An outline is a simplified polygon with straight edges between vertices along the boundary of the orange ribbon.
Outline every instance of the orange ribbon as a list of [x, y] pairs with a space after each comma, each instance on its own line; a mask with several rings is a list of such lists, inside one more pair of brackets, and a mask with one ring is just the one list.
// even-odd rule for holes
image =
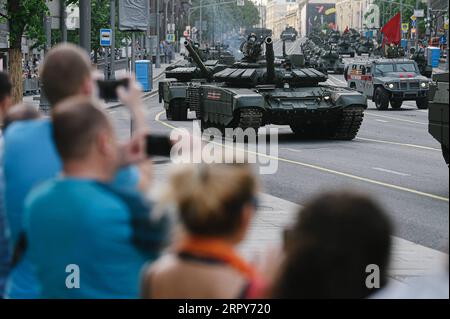
[[177, 248], [178, 253], [187, 253], [193, 256], [206, 258], [210, 258], [222, 261], [238, 271], [245, 276], [248, 280], [252, 280], [256, 278], [257, 274], [254, 268], [239, 256], [236, 253], [233, 247], [229, 244], [221, 240], [213, 239], [206, 239], [195, 237], [188, 237]]

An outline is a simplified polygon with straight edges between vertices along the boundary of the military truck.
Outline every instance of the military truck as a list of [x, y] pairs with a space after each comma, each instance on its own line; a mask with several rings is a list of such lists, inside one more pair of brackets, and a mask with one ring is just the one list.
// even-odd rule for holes
[[434, 81], [430, 87], [429, 100], [430, 98], [429, 109], [429, 132], [441, 145], [443, 156], [446, 163], [449, 164], [449, 74], [447, 71], [446, 73], [434, 74], [432, 80]]
[[189, 108], [187, 92], [188, 87], [192, 85], [198, 85], [205, 82], [212, 81], [212, 73], [222, 70], [228, 66], [224, 64], [220, 64], [218, 60], [208, 60], [203, 62], [198, 52], [190, 42], [186, 41], [185, 46], [189, 53], [190, 60], [191, 58], [193, 63], [179, 65], [166, 70], [165, 73], [166, 79], [159, 82], [158, 90], [160, 103], [164, 102], [164, 107], [167, 119], [175, 121], [183, 121], [187, 119]]
[[344, 76], [349, 87], [363, 94], [374, 102], [378, 110], [387, 110], [390, 104], [393, 109], [400, 109], [402, 105], [403, 101], [414, 100], [419, 109], [428, 109], [428, 95], [430, 80], [420, 74], [418, 66], [414, 61], [406, 59], [374, 59], [372, 60], [360, 60], [353, 62], [347, 66], [344, 72]]
[[294, 27], [289, 26], [284, 30], [282, 32], [280, 37], [282, 41], [286, 41], [287, 40], [292, 41], [296, 41], [297, 35], [298, 37], [298, 32], [296, 31]]
[[[249, 39], [243, 48], [244, 58], [233, 65], [213, 75], [215, 83], [204, 83], [198, 86], [192, 86], [188, 88], [190, 100], [190, 108], [196, 110], [201, 122], [202, 131], [215, 127], [226, 135], [229, 128], [233, 129], [240, 128], [245, 131], [250, 128], [257, 132], [260, 127], [268, 124], [289, 125], [295, 134], [302, 136], [327, 138], [343, 140], [351, 140], [356, 136], [363, 119], [363, 111], [366, 106], [366, 99], [359, 93], [347, 88], [338, 88], [318, 84], [327, 80], [327, 76], [317, 70], [296, 65], [295, 61], [302, 61], [295, 55], [288, 56], [292, 63], [286, 63], [276, 68], [272, 38], [265, 38], [264, 43], [260, 43], [255, 39]], [[261, 54], [263, 45], [265, 45], [265, 56]]]

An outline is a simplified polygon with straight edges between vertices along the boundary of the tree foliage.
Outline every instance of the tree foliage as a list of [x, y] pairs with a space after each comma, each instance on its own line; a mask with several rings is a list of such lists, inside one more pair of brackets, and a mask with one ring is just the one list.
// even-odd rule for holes
[[[389, 21], [392, 17], [400, 11], [400, 5], [399, 0], [392, 2], [384, 0], [374, 0], [373, 3], [379, 6], [380, 12], [380, 24], [383, 25]], [[410, 23], [411, 21], [410, 17], [414, 14], [414, 9], [416, 5], [416, 0], [403, 0], [402, 19], [402, 23]], [[425, 31], [425, 24], [423, 18], [417, 18], [417, 25], [418, 33], [422, 35]], [[423, 9], [426, 13], [427, 8], [426, 4], [420, 1], [418, 9]]]

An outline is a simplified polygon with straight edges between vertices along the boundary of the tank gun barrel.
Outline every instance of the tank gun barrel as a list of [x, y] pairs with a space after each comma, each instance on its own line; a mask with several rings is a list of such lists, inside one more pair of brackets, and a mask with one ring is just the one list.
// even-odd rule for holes
[[273, 46], [273, 41], [271, 37], [267, 37], [265, 40], [265, 46], [266, 50], [265, 54], [266, 58], [267, 76], [267, 83], [274, 83], [275, 81], [275, 58]]
[[191, 56], [195, 63], [200, 69], [203, 75], [207, 77], [210, 77], [211, 75], [210, 71], [208, 70], [199, 56], [192, 46], [192, 45], [189, 41], [185, 41], [184, 44], [190, 55]]
[[286, 51], [286, 45], [285, 40], [283, 40], [282, 47], [282, 51], [283, 57], [286, 57], [287, 56]]

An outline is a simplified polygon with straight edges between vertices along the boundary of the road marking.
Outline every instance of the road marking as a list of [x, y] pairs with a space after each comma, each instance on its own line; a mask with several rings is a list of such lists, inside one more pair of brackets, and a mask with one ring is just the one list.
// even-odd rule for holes
[[396, 142], [383, 140], [373, 139], [360, 137], [356, 137], [355, 139], [373, 142], [388, 144], [400, 146], [416, 148], [425, 150], [436, 151], [441, 152], [441, 149], [430, 147], [412, 144]]
[[365, 111], [364, 114], [366, 115], [378, 117], [394, 120], [399, 121], [415, 124], [426, 125], [428, 125], [428, 123], [415, 121], [410, 120], [402, 119], [395, 117], [387, 116], [385, 115], [375, 114], [371, 112], [367, 111]]
[[383, 123], [389, 123], [389, 121], [377, 119], [375, 119], [375, 121]]
[[[346, 177], [351, 179], [360, 181], [388, 188], [429, 198], [445, 202], [449, 202], [449, 198], [437, 195], [416, 190], [409, 188], [387, 183], [368, 178], [355, 175], [311, 164], [293, 160], [282, 158], [238, 148], [211, 141], [210, 143], [221, 146], [227, 148], [231, 148], [235, 150], [242, 151], [249, 154], [260, 156], [265, 158], [279, 161], [313, 169], [324, 172], [339, 176]], [[162, 111], [155, 116], [155, 121], [163, 125], [172, 129], [177, 129], [177, 127], [165, 122], [160, 120], [160, 116], [166, 112]]]
[[410, 176], [410, 174], [403, 173], [392, 170], [382, 168], [374, 167], [371, 169], [375, 170], [388, 173], [401, 176]]
[[297, 152], [298, 153], [303, 152], [300, 150], [289, 148], [282, 148], [280, 149], [285, 150], [293, 152]]

